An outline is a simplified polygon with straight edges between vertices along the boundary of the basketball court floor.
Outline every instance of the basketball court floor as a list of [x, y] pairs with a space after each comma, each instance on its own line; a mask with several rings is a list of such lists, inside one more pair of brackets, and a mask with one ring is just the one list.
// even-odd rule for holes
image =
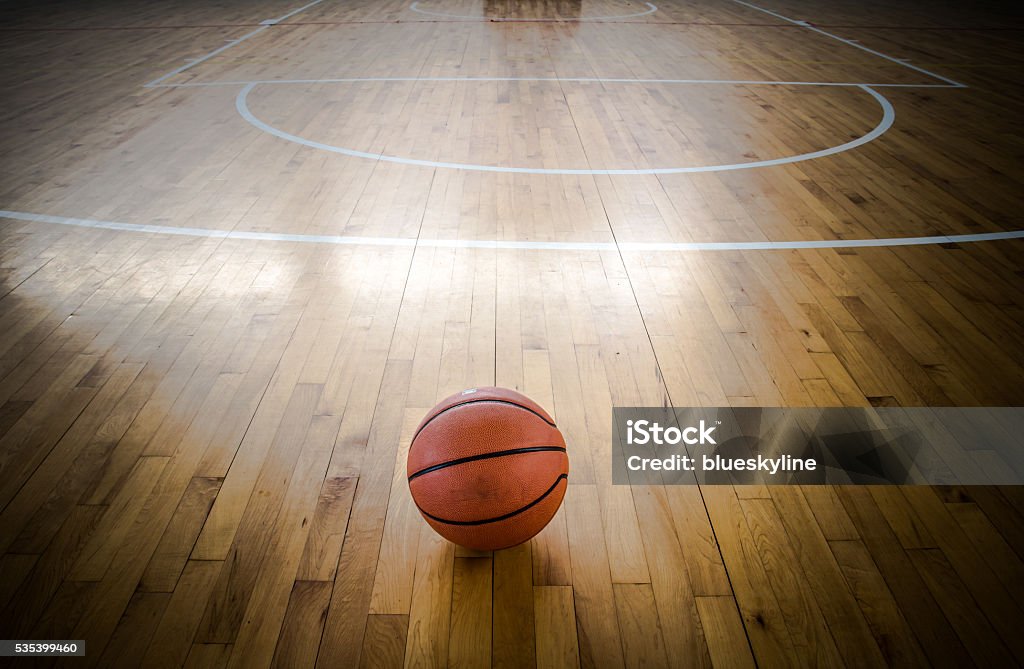
[[[9, 3], [0, 4], [0, 153], [0, 638], [85, 640], [84, 667], [377, 667], [1012, 666], [1024, 663], [1024, 489], [1018, 487], [624, 486], [610, 482], [612, 406], [1016, 406], [1024, 402], [1024, 235], [1021, 217], [1024, 145], [1021, 20], [1007, 11], [974, 3], [780, 0], [316, 0]], [[530, 543], [491, 554], [458, 549], [433, 533], [411, 504], [404, 458], [418, 420], [443, 396], [483, 384], [520, 389], [550, 411], [566, 438], [571, 466], [565, 502], [552, 523]]]

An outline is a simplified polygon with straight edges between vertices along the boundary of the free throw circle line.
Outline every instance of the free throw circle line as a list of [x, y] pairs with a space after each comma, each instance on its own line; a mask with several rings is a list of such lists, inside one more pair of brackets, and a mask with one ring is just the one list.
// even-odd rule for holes
[[565, 22], [588, 21], [601, 21], [640, 17], [652, 14], [658, 10], [656, 6], [649, 2], [642, 3], [649, 8], [644, 11], [630, 14], [594, 17], [572, 17], [550, 18], [524, 18], [520, 19], [512, 17], [487, 17], [453, 14], [433, 11], [420, 8], [420, 2], [412, 2], [410, 10], [421, 14], [446, 18], [452, 18], [477, 21], [512, 22]]
[[[784, 165], [835, 155], [869, 143], [889, 130], [895, 121], [895, 110], [887, 98], [867, 85], [859, 84], [855, 86], [868, 93], [879, 105], [883, 112], [881, 121], [868, 133], [843, 144], [812, 152], [772, 159], [729, 164], [661, 168], [621, 169], [585, 169], [539, 168], [486, 165], [424, 160], [363, 151], [327, 144], [292, 134], [268, 124], [256, 117], [248, 107], [248, 96], [257, 85], [268, 85], [261, 82], [250, 82], [241, 89], [236, 97], [236, 110], [243, 119], [258, 129], [278, 138], [312, 148], [352, 157], [409, 165], [437, 168], [489, 172], [549, 175], [650, 175], [700, 173], [727, 171]], [[492, 81], [487, 78], [475, 78], [471, 81]], [[663, 80], [664, 83], [679, 83], [678, 80]], [[646, 80], [645, 83], [656, 83], [660, 80]], [[431, 81], [428, 77], [418, 81]]]
[[44, 223], [86, 228], [181, 236], [227, 239], [363, 246], [407, 247], [470, 249], [652, 252], [707, 251], [750, 251], [913, 246], [1024, 239], [1024, 230], [953, 235], [867, 239], [724, 242], [568, 242], [437, 239], [301, 234], [227, 230], [128, 223], [58, 216], [0, 209], [0, 218], [36, 223]]

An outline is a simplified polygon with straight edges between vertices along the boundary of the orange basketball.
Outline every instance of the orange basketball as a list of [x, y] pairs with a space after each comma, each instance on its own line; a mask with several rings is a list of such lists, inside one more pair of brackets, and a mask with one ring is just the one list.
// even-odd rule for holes
[[568, 461], [564, 439], [547, 412], [532, 400], [513, 390], [494, 387], [468, 389], [442, 401], [427, 414], [418, 427], [410, 446], [407, 462], [407, 473], [412, 497], [422, 515], [435, 531], [452, 542], [477, 550], [497, 550], [523, 543], [538, 533], [553, 517], [560, 505], [567, 487]]

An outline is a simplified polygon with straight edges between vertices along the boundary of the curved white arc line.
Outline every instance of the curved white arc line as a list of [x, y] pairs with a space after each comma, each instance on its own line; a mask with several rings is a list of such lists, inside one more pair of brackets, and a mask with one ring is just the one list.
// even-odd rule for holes
[[519, 19], [511, 17], [496, 17], [492, 18], [467, 15], [452, 14], [432, 11], [419, 8], [419, 1], [410, 4], [410, 10], [421, 14], [449, 18], [478, 21], [486, 21], [499, 22], [503, 21], [514, 22], [564, 22], [613, 20], [645, 16], [655, 12], [659, 9], [653, 4], [649, 2], [643, 3], [649, 8], [645, 11], [631, 14], [596, 17], [537, 18], [525, 18]]
[[251, 231], [230, 231], [200, 228], [137, 224], [68, 217], [4, 210], [0, 210], [0, 218], [37, 223], [46, 223], [86, 228], [209, 238], [368, 246], [495, 249], [500, 250], [538, 250], [655, 252], [818, 249], [909, 246], [1024, 239], [1024, 230], [940, 236], [844, 240], [813, 240], [734, 242], [685, 242], [681, 243], [637, 242], [566, 242], [426, 239], [391, 237], [372, 237], [261, 232]]
[[243, 119], [255, 127], [278, 138], [305, 146], [348, 156], [395, 163], [427, 167], [490, 172], [556, 175], [650, 175], [696, 173], [727, 171], [783, 165], [834, 155], [860, 146], [880, 137], [894, 124], [895, 112], [890, 102], [882, 95], [865, 84], [856, 86], [871, 95], [883, 109], [883, 117], [877, 126], [865, 135], [840, 145], [812, 152], [785, 157], [742, 163], [687, 167], [632, 169], [576, 169], [509, 167], [433, 161], [399, 157], [376, 153], [370, 153], [322, 143], [291, 134], [265, 123], [253, 115], [247, 104], [247, 96], [259, 83], [249, 83], [241, 89], [236, 97], [236, 109]]
[[254, 30], [236, 39], [229, 41], [224, 45], [210, 52], [203, 56], [189, 61], [185, 64], [147, 83], [143, 87], [147, 88], [160, 87], [163, 82], [217, 56], [227, 50], [257, 35], [271, 27], [280, 23], [324, 1], [325, 0], [313, 0], [307, 4], [276, 18], [267, 19], [260, 22], [260, 26]]
[[785, 22], [805, 28], [822, 35], [884, 59], [942, 81], [954, 88], [967, 88], [966, 85], [900, 59], [867, 47], [856, 41], [843, 38], [839, 36], [816, 27], [807, 21], [794, 19], [768, 9], [750, 3], [743, 0], [733, 0], [734, 2], [752, 9], [772, 16]]

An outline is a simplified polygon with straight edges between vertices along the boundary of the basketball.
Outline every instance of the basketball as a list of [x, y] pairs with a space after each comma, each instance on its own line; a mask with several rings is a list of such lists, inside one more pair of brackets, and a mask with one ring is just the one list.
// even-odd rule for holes
[[471, 549], [486, 551], [511, 547], [527, 541], [543, 529], [558, 510], [567, 488], [568, 462], [565, 441], [550, 415], [538, 404], [516, 391], [493, 386], [466, 390], [445, 399], [431, 410], [419, 424], [409, 448], [407, 471], [410, 491], [417, 508], [432, 528], [449, 541]]

